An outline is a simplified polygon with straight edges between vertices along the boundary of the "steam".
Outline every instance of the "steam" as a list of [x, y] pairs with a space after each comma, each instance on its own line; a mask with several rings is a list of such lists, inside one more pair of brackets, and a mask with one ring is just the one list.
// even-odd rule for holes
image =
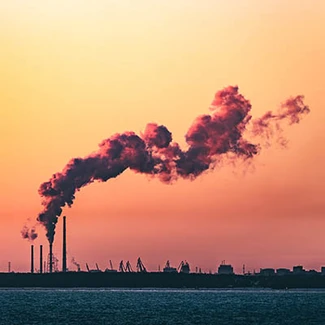
[[[281, 133], [280, 123], [287, 120], [289, 124], [299, 123], [302, 115], [309, 113], [309, 108], [303, 102], [303, 96], [293, 97], [284, 102], [277, 113], [269, 111], [259, 118], [253, 120], [250, 114], [251, 106], [250, 102], [241, 95], [236, 86], [229, 86], [217, 92], [210, 106], [211, 113], [199, 116], [190, 127], [185, 137], [188, 146], [187, 150], [182, 150], [178, 144], [172, 141], [172, 134], [165, 126], [151, 123], [146, 126], [144, 133], [139, 136], [132, 131], [114, 135], [100, 143], [98, 151], [83, 158], [72, 158], [61, 172], [56, 173], [46, 182], [40, 185], [39, 191], [44, 209], [37, 218], [38, 222], [46, 228], [48, 241], [53, 244], [56, 224], [64, 206], [72, 207], [75, 197], [75, 193], [83, 187], [95, 181], [100, 181], [104, 182], [119, 175], [128, 168], [136, 172], [157, 177], [164, 183], [171, 183], [179, 178], [194, 179], [213, 166], [217, 160], [227, 156], [233, 159], [251, 159], [261, 151], [261, 144], [251, 142], [242, 135], [246, 133], [258, 137], [269, 139], [275, 135]], [[24, 238], [34, 239], [35, 230], [26, 230], [22, 233]]]

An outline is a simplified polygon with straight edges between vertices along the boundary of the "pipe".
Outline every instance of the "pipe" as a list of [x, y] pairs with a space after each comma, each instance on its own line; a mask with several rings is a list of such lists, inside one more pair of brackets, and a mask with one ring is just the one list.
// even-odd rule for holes
[[63, 216], [63, 244], [62, 261], [62, 272], [66, 272], [67, 271], [67, 267], [66, 250], [66, 216]]
[[43, 273], [43, 247], [44, 246], [40, 245], [40, 273]]
[[53, 255], [52, 248], [53, 244], [51, 243], [50, 242], [49, 249], [49, 254], [50, 258], [49, 265], [49, 273], [52, 273], [53, 267]]
[[31, 273], [34, 273], [34, 245], [31, 245]]

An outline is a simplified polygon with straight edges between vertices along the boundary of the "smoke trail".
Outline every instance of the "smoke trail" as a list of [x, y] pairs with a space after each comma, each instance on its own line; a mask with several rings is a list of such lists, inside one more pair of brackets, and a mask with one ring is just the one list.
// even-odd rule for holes
[[65, 205], [71, 206], [75, 198], [75, 192], [95, 181], [106, 181], [119, 175], [128, 168], [133, 171], [158, 177], [163, 183], [170, 183], [180, 178], [194, 179], [213, 166], [216, 160], [227, 155], [237, 159], [250, 159], [259, 153], [261, 146], [257, 143], [252, 143], [242, 136], [250, 126], [253, 136], [271, 137], [279, 128], [280, 120], [288, 120], [289, 124], [298, 123], [302, 114], [309, 113], [309, 108], [303, 104], [303, 96], [299, 96], [289, 99], [283, 103], [278, 113], [267, 112], [260, 118], [253, 120], [250, 114], [251, 103], [238, 93], [238, 87], [229, 86], [217, 92], [210, 106], [211, 113], [197, 117], [185, 136], [188, 146], [188, 150], [182, 150], [177, 143], [172, 142], [172, 133], [164, 126], [152, 123], [148, 124], [143, 134], [139, 136], [132, 132], [116, 134], [100, 143], [98, 151], [84, 158], [75, 158], [69, 161], [62, 172], [54, 174], [51, 179], [40, 186], [39, 193], [43, 200], [44, 210], [39, 215], [37, 219], [47, 230], [47, 237], [50, 243], [54, 241], [55, 227]]
[[21, 234], [24, 239], [27, 239], [31, 241], [35, 240], [38, 236], [38, 233], [37, 235], [35, 227], [29, 228], [28, 227], [26, 224], [21, 231]]
[[305, 105], [303, 101], [304, 97], [300, 95], [300, 96], [293, 97], [286, 100], [281, 106], [276, 115], [271, 111], [266, 112], [263, 116], [252, 121], [252, 131], [253, 135], [263, 137], [267, 140], [266, 144], [270, 145], [269, 141], [272, 137], [276, 136], [278, 143], [284, 146], [286, 145], [287, 141], [282, 135], [283, 130], [280, 124], [281, 120], [286, 120], [289, 125], [296, 123], [299, 123], [301, 118], [303, 114], [308, 114], [310, 111], [309, 107]]

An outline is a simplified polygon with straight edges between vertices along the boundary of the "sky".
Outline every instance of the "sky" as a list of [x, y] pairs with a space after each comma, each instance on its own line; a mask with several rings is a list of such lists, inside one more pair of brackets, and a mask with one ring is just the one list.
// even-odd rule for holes
[[[68, 231], [68, 265], [72, 270], [71, 257], [75, 258], [84, 269], [86, 261], [93, 268], [96, 262], [103, 270], [111, 259], [116, 268], [121, 260], [130, 260], [134, 266], [139, 255], [148, 269], [162, 268], [168, 258], [174, 267], [186, 259], [192, 268], [215, 272], [222, 260], [232, 264], [238, 273], [246, 264], [246, 270], [258, 270], [262, 267], [289, 267], [300, 264], [309, 269], [318, 269], [325, 264], [325, 243], [323, 233], [325, 222], [323, 124], [324, 119], [325, 47], [325, 2], [316, 0], [301, 0], [298, 5], [289, 0], [204, 0], [154, 0], [127, 1], [123, 0], [56, 0], [0, 1], [0, 228], [0, 271], [6, 271], [9, 260], [14, 271], [29, 271], [30, 242], [22, 239], [20, 231], [28, 218], [34, 221], [42, 208], [38, 191], [39, 185], [61, 170], [72, 157], [83, 157], [96, 150], [100, 142], [114, 134], [132, 130], [139, 134], [150, 121], [166, 125], [173, 135], [173, 139], [185, 147], [184, 135], [196, 116], [207, 113], [215, 92], [229, 85], [238, 85], [241, 93], [251, 101], [253, 117], [258, 117], [268, 110], [276, 109], [288, 97], [303, 94], [312, 112], [299, 124], [284, 128], [289, 144], [285, 150], [275, 145], [262, 151], [249, 168], [224, 164], [192, 181], [183, 179], [170, 186], [128, 170], [120, 176], [105, 183], [95, 183], [78, 191], [73, 207], [65, 209]], [[62, 247], [62, 220], [59, 220], [53, 253], [60, 259]], [[37, 259], [39, 244], [47, 245], [44, 228], [39, 227], [39, 237], [34, 241]]]

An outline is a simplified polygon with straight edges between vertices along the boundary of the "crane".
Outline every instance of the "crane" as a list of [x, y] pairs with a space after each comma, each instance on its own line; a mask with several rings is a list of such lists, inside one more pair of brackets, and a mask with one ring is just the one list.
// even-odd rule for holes
[[113, 265], [111, 260], [109, 260], [110, 268], [106, 268], [105, 271], [105, 272], [109, 272], [114, 273], [118, 271], [114, 269], [113, 270]]
[[119, 271], [122, 272], [126, 272], [126, 268], [125, 268], [123, 260], [122, 259], [119, 265]]
[[140, 256], [137, 261], [137, 267], [136, 265], [137, 269], [137, 272], [141, 272], [143, 273], [147, 272], [146, 268], [145, 267], [140, 258]]
[[97, 262], [96, 265], [96, 269], [90, 269], [87, 263], [86, 262], [86, 267], [88, 272], [91, 273], [97, 273], [102, 271], [99, 269]]
[[126, 272], [133, 272], [132, 266], [131, 265], [129, 261], [127, 261], [125, 267]]

